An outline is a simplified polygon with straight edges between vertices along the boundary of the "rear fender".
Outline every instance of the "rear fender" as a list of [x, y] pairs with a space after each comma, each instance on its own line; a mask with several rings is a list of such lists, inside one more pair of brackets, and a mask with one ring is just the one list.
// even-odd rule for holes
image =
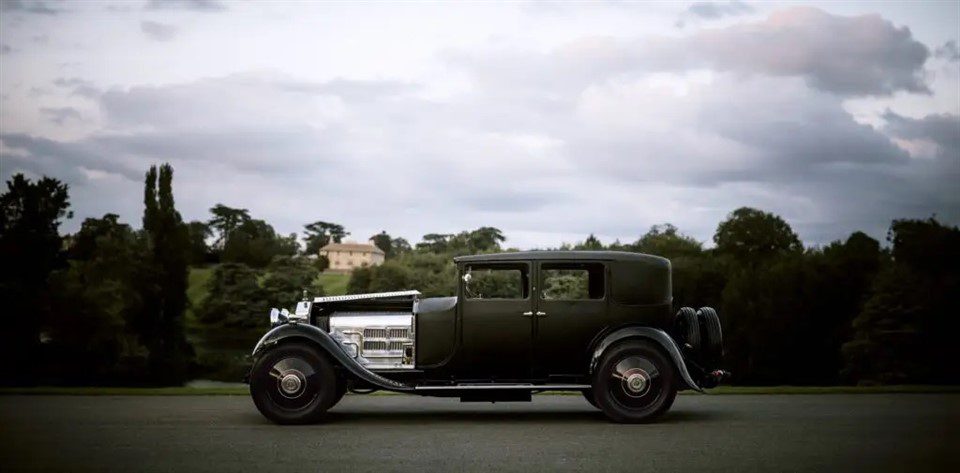
[[628, 339], [640, 339], [649, 340], [659, 345], [670, 357], [685, 384], [690, 388], [700, 392], [704, 392], [693, 379], [688, 370], [682, 355], [674, 340], [663, 330], [647, 327], [626, 327], [614, 331], [603, 338], [597, 345], [594, 351], [590, 362], [589, 371], [591, 375], [595, 372], [600, 359], [607, 348], [620, 341]]
[[328, 354], [334, 360], [359, 379], [380, 389], [402, 392], [413, 391], [413, 387], [408, 386], [386, 378], [369, 370], [354, 359], [327, 333], [315, 326], [299, 323], [287, 323], [274, 328], [262, 337], [254, 349], [252, 354], [254, 359], [258, 358], [265, 352], [282, 342], [298, 340], [303, 340], [316, 346]]

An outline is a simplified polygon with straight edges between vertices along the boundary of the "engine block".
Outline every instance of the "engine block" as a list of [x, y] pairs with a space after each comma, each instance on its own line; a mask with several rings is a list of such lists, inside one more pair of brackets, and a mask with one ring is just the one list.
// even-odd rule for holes
[[406, 312], [333, 312], [329, 318], [330, 334], [339, 341], [344, 350], [369, 369], [414, 369], [415, 341], [415, 331], [414, 314]]

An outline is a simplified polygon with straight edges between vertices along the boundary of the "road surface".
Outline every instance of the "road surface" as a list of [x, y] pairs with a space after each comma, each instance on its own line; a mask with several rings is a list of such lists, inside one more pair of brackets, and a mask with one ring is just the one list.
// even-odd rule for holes
[[533, 403], [463, 404], [456, 400], [398, 396], [349, 396], [331, 411], [327, 424], [287, 427], [268, 424], [245, 396], [0, 396], [0, 471], [39, 470], [80, 471], [292, 471], [655, 471], [960, 471], [960, 394], [871, 394], [867, 395], [680, 395], [670, 413], [660, 423], [645, 425], [613, 425], [578, 396], [535, 396]]

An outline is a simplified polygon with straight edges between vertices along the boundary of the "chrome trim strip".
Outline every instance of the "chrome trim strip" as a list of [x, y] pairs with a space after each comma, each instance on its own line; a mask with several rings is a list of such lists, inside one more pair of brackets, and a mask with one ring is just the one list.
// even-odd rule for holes
[[577, 390], [590, 389], [592, 385], [574, 384], [542, 385], [525, 384], [463, 384], [451, 386], [416, 386], [415, 390], [419, 391], [442, 390], [485, 390], [508, 389], [531, 390]]
[[357, 294], [334, 296], [318, 297], [313, 300], [314, 303], [336, 302], [345, 301], [368, 299], [409, 296], [421, 296], [420, 292], [416, 290], [406, 290], [404, 291], [385, 292], [377, 293]]

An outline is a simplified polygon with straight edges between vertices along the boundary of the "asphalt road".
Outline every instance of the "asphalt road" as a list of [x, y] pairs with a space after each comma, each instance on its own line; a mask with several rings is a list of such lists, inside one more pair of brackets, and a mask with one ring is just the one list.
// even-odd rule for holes
[[645, 425], [612, 425], [578, 396], [535, 396], [533, 403], [463, 404], [456, 400], [397, 396], [348, 396], [332, 410], [327, 424], [283, 428], [266, 422], [244, 396], [160, 397], [0, 396], [0, 471], [24, 470], [95, 471], [442, 471], [584, 471], [960, 471], [960, 395], [872, 394], [868, 395], [764, 395], [680, 396], [670, 413], [660, 423]]

